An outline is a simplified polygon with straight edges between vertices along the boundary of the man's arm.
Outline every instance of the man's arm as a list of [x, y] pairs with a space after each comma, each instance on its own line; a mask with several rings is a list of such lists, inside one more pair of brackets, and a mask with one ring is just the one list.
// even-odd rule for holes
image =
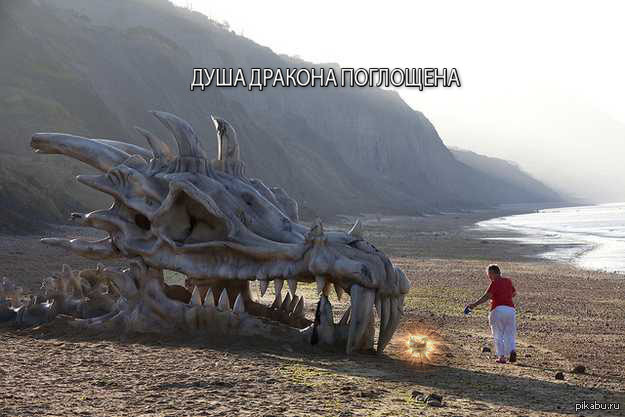
[[482, 297], [475, 302], [468, 305], [469, 309], [473, 309], [478, 306], [491, 299], [491, 295], [488, 291], [484, 293]]

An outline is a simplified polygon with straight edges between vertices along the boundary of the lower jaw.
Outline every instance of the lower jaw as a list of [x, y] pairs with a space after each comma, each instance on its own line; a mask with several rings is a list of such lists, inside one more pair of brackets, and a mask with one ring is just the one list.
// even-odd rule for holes
[[[234, 280], [190, 280], [193, 291], [190, 300], [182, 300], [167, 293], [167, 286], [155, 285], [155, 281], [139, 292], [138, 296], [132, 297], [104, 316], [74, 320], [71, 325], [101, 331], [121, 331], [129, 333], [158, 333], [170, 335], [177, 333], [198, 335], [234, 337], [259, 338], [293, 344], [316, 344], [334, 349], [346, 350], [350, 322], [349, 309], [339, 323], [335, 324], [332, 318], [331, 306], [327, 297], [321, 294], [322, 301], [317, 303], [316, 321], [305, 318], [304, 301], [300, 295], [292, 295], [288, 290], [283, 298], [279, 292], [271, 305], [265, 305], [252, 299], [248, 281]], [[371, 349], [373, 345], [373, 332], [366, 337], [361, 350]]]

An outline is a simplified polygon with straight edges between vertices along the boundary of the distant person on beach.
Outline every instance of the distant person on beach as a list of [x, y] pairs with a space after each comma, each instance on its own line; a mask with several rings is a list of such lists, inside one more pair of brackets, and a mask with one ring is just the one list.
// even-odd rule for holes
[[494, 341], [497, 358], [497, 363], [506, 363], [508, 355], [510, 362], [516, 362], [517, 357], [515, 349], [516, 329], [516, 320], [515, 307], [513, 302], [516, 292], [511, 280], [501, 275], [501, 271], [498, 265], [492, 264], [487, 267], [487, 275], [491, 282], [490, 285], [482, 297], [475, 302], [467, 305], [465, 308], [469, 311], [491, 299], [491, 310], [489, 314], [489, 321]]

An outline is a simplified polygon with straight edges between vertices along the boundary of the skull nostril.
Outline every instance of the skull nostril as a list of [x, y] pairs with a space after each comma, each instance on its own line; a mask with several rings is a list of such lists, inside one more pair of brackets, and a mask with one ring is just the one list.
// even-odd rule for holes
[[135, 224], [140, 228], [144, 230], [150, 230], [151, 228], [151, 223], [150, 221], [145, 215], [141, 214], [136, 214], [134, 218]]

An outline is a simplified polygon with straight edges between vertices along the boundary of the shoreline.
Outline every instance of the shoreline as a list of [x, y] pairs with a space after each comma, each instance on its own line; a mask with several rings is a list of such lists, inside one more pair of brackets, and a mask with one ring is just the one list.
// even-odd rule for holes
[[486, 235], [488, 240], [498, 242], [505, 241], [534, 246], [543, 249], [536, 254], [536, 258], [567, 265], [570, 265], [583, 270], [608, 272], [625, 275], [625, 263], [621, 261], [620, 253], [625, 249], [623, 242], [625, 230], [621, 224], [622, 212], [625, 208], [625, 203], [588, 205], [549, 209], [544, 209], [539, 212], [507, 215], [480, 221], [472, 228], [477, 232]]

